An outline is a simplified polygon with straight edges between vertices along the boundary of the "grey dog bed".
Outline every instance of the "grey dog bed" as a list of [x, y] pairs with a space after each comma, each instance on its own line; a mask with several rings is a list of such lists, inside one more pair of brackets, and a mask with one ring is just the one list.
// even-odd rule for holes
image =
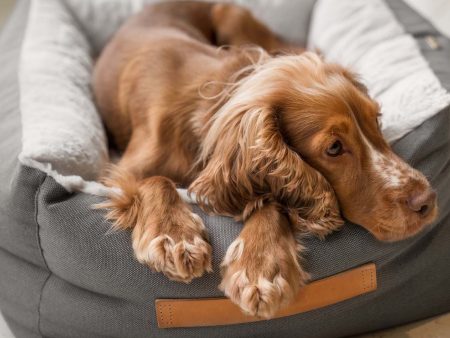
[[[219, 265], [227, 247], [239, 233], [242, 225], [228, 218], [206, 215], [194, 205], [194, 209], [204, 221], [209, 231], [213, 252], [214, 273], [195, 280], [187, 285], [174, 282], [140, 264], [134, 259], [128, 232], [111, 233], [102, 211], [92, 210], [91, 206], [105, 198], [91, 192], [103, 190], [96, 186], [58, 176], [54, 167], [44, 166], [37, 156], [26, 156], [30, 146], [30, 120], [23, 113], [30, 103], [18, 80], [19, 59], [30, 6], [29, 1], [19, 0], [14, 13], [0, 36], [0, 213], [0, 308], [11, 329], [17, 337], [232, 337], [332, 337], [352, 335], [388, 327], [450, 311], [450, 188], [450, 107], [445, 107], [393, 142], [393, 149], [413, 166], [425, 173], [439, 194], [440, 218], [425, 231], [411, 239], [391, 244], [378, 242], [361, 227], [347, 223], [341, 231], [331, 235], [323, 242], [313, 238], [306, 239], [306, 268], [315, 280], [371, 262], [376, 264], [379, 287], [376, 291], [329, 306], [292, 316], [261, 322], [215, 327], [159, 329], [156, 321], [155, 298], [202, 298], [223, 296], [217, 288], [220, 281]], [[398, 22], [415, 41], [427, 63], [445, 90], [450, 91], [450, 43], [427, 22], [400, 0], [385, 2]], [[294, 16], [296, 41], [305, 41], [312, 1], [270, 10], [278, 19], [271, 22], [282, 31]], [[93, 47], [93, 57], [109, 35], [90, 35], [95, 29], [95, 20], [90, 25], [83, 25], [82, 16], [77, 19]], [[72, 14], [71, 1], [67, 1], [67, 15]], [[72, 169], [68, 166], [57, 168], [59, 173]], [[32, 101], [39, 107], [39, 96]], [[114, 13], [113, 5], [104, 7]], [[83, 160], [75, 158], [75, 165]]]

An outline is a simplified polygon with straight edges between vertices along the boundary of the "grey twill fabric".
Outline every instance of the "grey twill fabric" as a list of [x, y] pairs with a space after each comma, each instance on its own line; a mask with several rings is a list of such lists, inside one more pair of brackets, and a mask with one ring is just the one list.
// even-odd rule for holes
[[[111, 233], [109, 224], [103, 218], [102, 212], [91, 208], [101, 198], [79, 193], [68, 193], [52, 179], [35, 169], [18, 166], [16, 158], [20, 148], [20, 118], [17, 83], [17, 62], [21, 33], [27, 10], [26, 2], [21, 2], [12, 21], [0, 39], [0, 63], [8, 71], [0, 73], [0, 306], [16, 337], [310, 337], [334, 337], [351, 335], [387, 327], [450, 311], [450, 251], [447, 246], [450, 241], [449, 193], [450, 179], [450, 109], [446, 109], [397, 142], [393, 148], [411, 164], [425, 173], [438, 191], [441, 214], [435, 225], [415, 238], [393, 244], [380, 243], [360, 227], [348, 223], [342, 231], [332, 234], [324, 243], [312, 237], [304, 240], [307, 247], [305, 266], [316, 280], [368, 262], [376, 262], [379, 287], [377, 291], [328, 307], [289, 317], [255, 323], [207, 328], [175, 329], [157, 329], [154, 300], [160, 298], [213, 297], [222, 295], [217, 289], [220, 280], [219, 265], [227, 247], [239, 233], [242, 225], [225, 217], [209, 216], [196, 209], [207, 225], [213, 250], [214, 273], [193, 281], [190, 285], [173, 282], [141, 265], [133, 258], [129, 232]], [[434, 65], [450, 70], [450, 64], [445, 65], [445, 57], [450, 63], [449, 50], [446, 46], [437, 51], [424, 51], [425, 56], [437, 60], [430, 63], [444, 85], [445, 81]], [[391, 7], [403, 24], [417, 21], [401, 19], [405, 7]]]

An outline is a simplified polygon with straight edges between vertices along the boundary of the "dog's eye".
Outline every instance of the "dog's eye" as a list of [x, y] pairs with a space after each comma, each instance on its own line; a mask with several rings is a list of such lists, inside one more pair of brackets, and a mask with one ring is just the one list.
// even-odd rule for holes
[[343, 147], [341, 141], [337, 140], [326, 150], [328, 156], [335, 157], [341, 155], [343, 152]]

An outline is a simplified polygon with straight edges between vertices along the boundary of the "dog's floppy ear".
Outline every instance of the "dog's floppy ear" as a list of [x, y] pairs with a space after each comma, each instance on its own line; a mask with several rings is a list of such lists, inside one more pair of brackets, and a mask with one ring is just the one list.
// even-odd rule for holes
[[195, 193], [199, 204], [206, 209], [220, 214], [233, 215], [241, 214], [243, 218], [266, 199], [272, 199], [287, 207], [291, 217], [299, 217], [317, 222], [341, 222], [334, 192], [326, 179], [317, 171], [308, 165], [300, 156], [287, 145], [279, 129], [276, 110], [271, 107], [255, 99], [245, 103], [232, 99], [217, 112], [206, 137], [202, 155], [204, 162], [204, 168], [190, 187], [190, 191]]

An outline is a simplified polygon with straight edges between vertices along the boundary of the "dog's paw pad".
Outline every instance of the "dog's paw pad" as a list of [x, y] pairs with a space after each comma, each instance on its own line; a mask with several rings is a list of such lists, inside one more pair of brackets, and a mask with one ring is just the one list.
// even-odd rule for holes
[[222, 281], [219, 287], [230, 300], [239, 306], [245, 313], [255, 316], [267, 318], [273, 317], [279, 309], [292, 301], [299, 288], [307, 280], [307, 275], [300, 267], [297, 260], [294, 243], [290, 243], [291, 246], [280, 244], [271, 247], [267, 247], [263, 250], [256, 248], [246, 239], [238, 237], [229, 247], [221, 265], [222, 271]]
[[168, 277], [173, 280], [189, 283], [194, 278], [202, 276], [204, 272], [211, 272], [211, 246], [204, 240], [197, 235], [192, 241], [184, 240], [175, 241], [170, 235], [161, 235], [145, 243], [145, 235], [140, 241], [136, 239], [133, 243], [135, 254], [139, 262], [146, 264], [156, 271], [164, 273]]
[[243, 311], [250, 315], [266, 318], [270, 318], [274, 316], [281, 306], [285, 305], [292, 299], [293, 291], [287, 280], [278, 274], [271, 280], [264, 277], [260, 276], [254, 281], [250, 281], [244, 270], [236, 271], [230, 278], [225, 278], [220, 287], [229, 298], [235, 303], [240, 306]]

